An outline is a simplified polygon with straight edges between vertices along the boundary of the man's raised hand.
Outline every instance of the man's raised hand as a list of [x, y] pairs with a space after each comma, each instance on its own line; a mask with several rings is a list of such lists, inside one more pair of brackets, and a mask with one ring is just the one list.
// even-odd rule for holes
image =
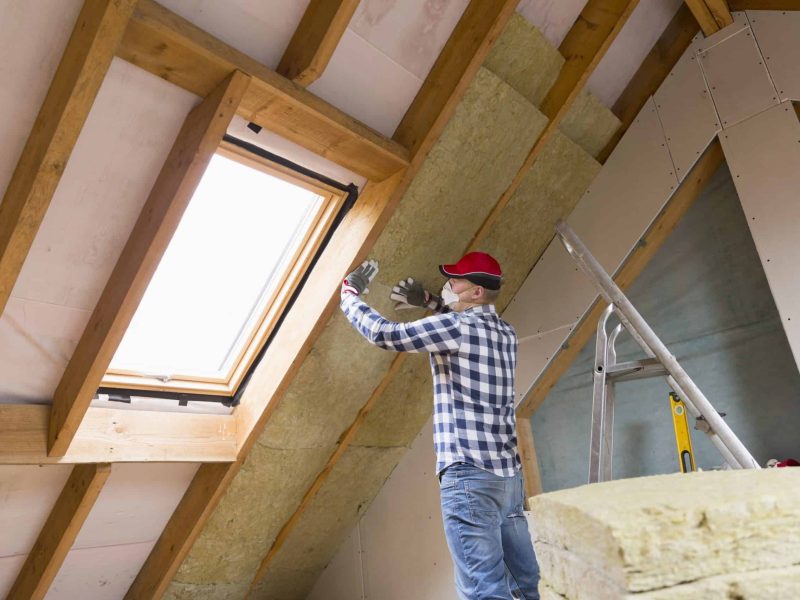
[[342, 284], [341, 291], [341, 295], [350, 294], [358, 296], [369, 292], [368, 286], [375, 278], [379, 270], [378, 262], [375, 260], [366, 260], [345, 278]]

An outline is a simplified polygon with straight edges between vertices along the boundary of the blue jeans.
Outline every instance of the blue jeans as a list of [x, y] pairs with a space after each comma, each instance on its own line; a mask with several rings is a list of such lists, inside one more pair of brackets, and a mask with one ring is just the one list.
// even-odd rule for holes
[[519, 473], [513, 477], [502, 477], [468, 464], [458, 463], [449, 467], [442, 473], [440, 481], [441, 506], [446, 538], [454, 564], [456, 586], [461, 600], [510, 600], [516, 597], [528, 600], [538, 600], [539, 571], [523, 509], [524, 494], [522, 478]]

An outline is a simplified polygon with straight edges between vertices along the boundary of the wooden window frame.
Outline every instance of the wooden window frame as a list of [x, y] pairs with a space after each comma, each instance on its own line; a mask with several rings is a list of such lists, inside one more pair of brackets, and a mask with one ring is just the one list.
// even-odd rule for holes
[[235, 394], [255, 361], [261, 349], [270, 337], [328, 233], [348, 196], [347, 192], [319, 181], [309, 176], [256, 154], [227, 141], [222, 141], [215, 154], [235, 161], [243, 165], [310, 191], [321, 196], [323, 200], [281, 277], [283, 281], [268, 300], [232, 364], [226, 377], [204, 377], [177, 373], [166, 381], [156, 376], [149, 376], [130, 370], [109, 368], [100, 383], [103, 388], [209, 395], [231, 396]]

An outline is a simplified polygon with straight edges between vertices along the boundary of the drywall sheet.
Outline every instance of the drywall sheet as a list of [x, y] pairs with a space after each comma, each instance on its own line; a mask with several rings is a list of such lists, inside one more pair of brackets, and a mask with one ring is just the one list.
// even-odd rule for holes
[[[654, 103], [651, 99], [631, 126], [575, 208], [568, 221], [607, 270], [614, 272], [677, 186], [676, 179]], [[553, 330], [578, 320], [596, 295], [592, 283], [577, 267], [558, 241], [554, 238], [507, 309], [504, 316], [516, 327], [519, 337], [534, 335]]]
[[518, 375], [516, 391], [516, 403], [519, 404], [524, 398], [535, 380], [531, 381], [528, 375], [530, 373], [541, 373], [549, 362], [559, 350], [576, 325], [577, 321], [554, 330], [522, 338], [519, 341], [517, 361], [517, 371]]
[[[764, 63], [764, 59], [749, 27], [744, 25], [739, 31], [717, 43], [708, 38], [698, 49], [698, 60], [702, 68], [723, 127], [727, 128], [752, 115], [778, 103], [777, 93]], [[724, 34], [724, 30], [715, 35]]]
[[800, 204], [797, 199], [800, 185], [800, 123], [791, 102], [787, 101], [726, 130], [720, 136], [724, 152], [754, 241], [795, 359], [800, 364], [800, 279], [797, 275], [797, 266], [800, 262]]
[[680, 59], [654, 95], [657, 109], [671, 157], [673, 161], [678, 179], [682, 180], [721, 128], [717, 114], [701, 68], [698, 63], [696, 53], [703, 39], [700, 33]]
[[757, 42], [781, 101], [789, 99], [796, 101], [800, 101], [800, 36], [800, 11], [747, 11], [747, 15]]

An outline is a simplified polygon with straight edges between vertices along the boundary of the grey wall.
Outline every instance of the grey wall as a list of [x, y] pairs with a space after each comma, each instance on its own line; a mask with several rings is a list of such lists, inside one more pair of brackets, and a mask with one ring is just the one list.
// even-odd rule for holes
[[[727, 422], [762, 465], [770, 458], [800, 457], [800, 375], [793, 359], [727, 167], [723, 166], [630, 290], [628, 296], [718, 410], [727, 413]], [[591, 399], [591, 378], [594, 344], [592, 339], [533, 416], [532, 423], [544, 491], [549, 491], [587, 483]], [[660, 378], [617, 384], [614, 436], [614, 478], [621, 478], [678, 471], [667, 384]], [[722, 464], [720, 455], [701, 432], [692, 431], [696, 465], [704, 470]], [[641, 353], [627, 335], [618, 345], [619, 361], [641, 357]]]

